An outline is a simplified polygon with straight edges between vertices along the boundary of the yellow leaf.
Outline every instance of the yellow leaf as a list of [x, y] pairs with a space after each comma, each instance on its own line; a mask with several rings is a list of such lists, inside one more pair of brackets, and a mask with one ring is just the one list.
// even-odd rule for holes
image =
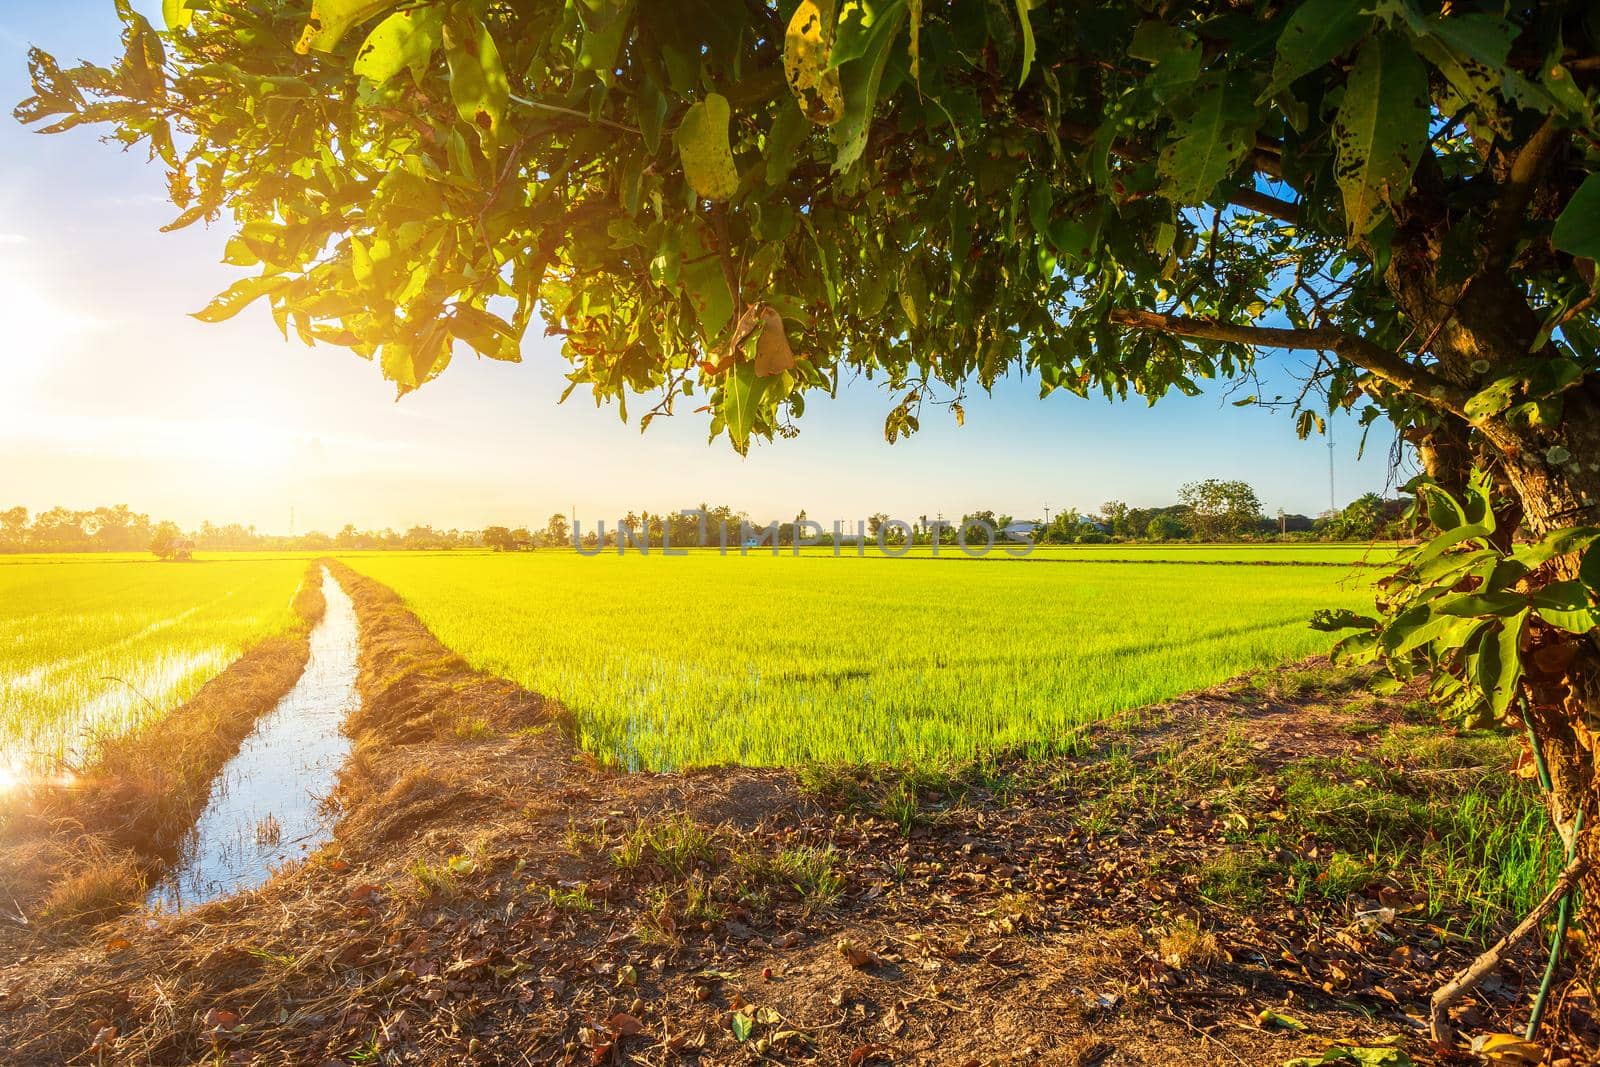
[[738, 190], [739, 178], [730, 147], [728, 132], [730, 113], [728, 101], [721, 94], [712, 93], [689, 109], [674, 136], [686, 179], [697, 196], [711, 200], [726, 200]]
[[295, 51], [300, 54], [306, 54], [313, 50], [330, 53], [350, 28], [395, 5], [399, 0], [313, 0], [312, 8], [306, 25], [295, 46]]
[[762, 326], [757, 342], [755, 369], [757, 376], [765, 378], [778, 375], [794, 367], [796, 360], [788, 341], [780, 314], [773, 308], [767, 307], [762, 310]]
[[1513, 1065], [1520, 1067], [1535, 1067], [1544, 1060], [1544, 1050], [1539, 1046], [1510, 1033], [1493, 1033], [1478, 1036], [1472, 1040], [1471, 1050], [1491, 1063]]
[[833, 0], [802, 0], [787, 28], [784, 55], [785, 72], [789, 85], [806, 117], [815, 124], [831, 126], [842, 116], [844, 106], [840, 77], [836, 69], [827, 69], [832, 48], [835, 16]]

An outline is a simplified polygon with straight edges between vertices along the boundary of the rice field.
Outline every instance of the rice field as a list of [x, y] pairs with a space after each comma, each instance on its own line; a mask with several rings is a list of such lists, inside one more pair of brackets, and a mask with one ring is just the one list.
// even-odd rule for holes
[[371, 555], [348, 562], [397, 591], [440, 639], [474, 665], [564, 702], [575, 714], [584, 746], [625, 766], [658, 769], [724, 763], [775, 765], [817, 760], [919, 760], [963, 756], [1002, 746], [1062, 746], [1083, 723], [1326, 649], [1327, 637], [1306, 626], [1314, 608], [1369, 605], [1361, 573], [1349, 566], [1254, 567], [1156, 562], [1082, 562], [1076, 565], [843, 556], [691, 553], [680, 559], [545, 551], [529, 554]]
[[288, 628], [295, 619], [290, 603], [306, 569], [304, 561], [292, 559], [215, 560], [185, 564], [167, 564], [131, 556], [0, 557], [0, 774], [21, 767], [44, 768], [63, 760], [78, 766], [92, 759], [97, 740], [124, 732], [179, 705], [255, 641]]

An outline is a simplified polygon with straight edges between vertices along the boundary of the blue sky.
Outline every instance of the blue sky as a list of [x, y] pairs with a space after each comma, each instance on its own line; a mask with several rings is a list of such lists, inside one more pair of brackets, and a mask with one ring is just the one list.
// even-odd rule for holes
[[[1183, 482], [1209, 477], [1241, 478], [1254, 485], [1267, 508], [1314, 514], [1328, 505], [1328, 451], [1325, 440], [1298, 441], [1285, 415], [1231, 407], [1220, 386], [1198, 398], [1170, 397], [1154, 407], [1058, 395], [1040, 401], [1037, 381], [1012, 375], [987, 396], [974, 389], [962, 428], [941, 413], [925, 416], [921, 433], [890, 447], [881, 424], [893, 401], [872, 382], [851, 382], [836, 401], [811, 400], [799, 438], [756, 447], [742, 460], [721, 440], [707, 447], [702, 415], [657, 421], [645, 435], [579, 394], [558, 407], [566, 365], [553, 344], [531, 330], [520, 366], [458, 356], [443, 378], [398, 402], [376, 368], [341, 349], [285, 344], [261, 307], [219, 326], [187, 317], [242, 272], [219, 264], [226, 227], [158, 233], [175, 212], [165, 200], [161, 169], [83, 129], [45, 138], [4, 117], [0, 124], [0, 315], [9, 335], [0, 350], [0, 505], [87, 507], [120, 502], [186, 523], [240, 521], [273, 531], [316, 528], [531, 523], [575, 507], [581, 518], [723, 501], [764, 518], [806, 510], [814, 519], [853, 519], [878, 511], [910, 516], [987, 508], [1028, 517], [1069, 505], [1088, 512], [1109, 498], [1145, 505], [1170, 502]], [[0, 99], [8, 108], [28, 93], [24, 49], [35, 43], [66, 63], [82, 57], [108, 63], [119, 47], [111, 0], [0, 4]], [[1347, 421], [1334, 423], [1334, 478], [1339, 503], [1388, 484], [1389, 432], [1376, 428], [1360, 460], [1357, 430]], [[1301, 356], [1278, 353], [1262, 360], [1269, 392], [1287, 390]], [[158, 24], [159, 3], [135, 2]]]

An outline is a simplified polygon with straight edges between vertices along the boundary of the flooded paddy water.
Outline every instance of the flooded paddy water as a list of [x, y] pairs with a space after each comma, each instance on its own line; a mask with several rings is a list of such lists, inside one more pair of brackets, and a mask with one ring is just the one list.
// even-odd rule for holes
[[261, 885], [277, 867], [303, 858], [330, 838], [334, 821], [323, 805], [351, 748], [342, 728], [345, 718], [357, 708], [358, 634], [353, 602], [325, 568], [321, 574], [327, 611], [310, 633], [310, 656], [301, 678], [270, 712], [264, 715], [215, 780], [209, 800], [168, 874], [150, 890], [148, 902], [159, 909], [179, 910]]

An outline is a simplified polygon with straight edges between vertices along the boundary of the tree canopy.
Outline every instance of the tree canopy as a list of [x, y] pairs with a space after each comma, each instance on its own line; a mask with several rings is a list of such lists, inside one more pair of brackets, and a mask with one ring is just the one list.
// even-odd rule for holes
[[[373, 357], [403, 392], [443, 372], [458, 341], [490, 358], [515, 360], [534, 317], [561, 338], [572, 381], [602, 400], [652, 399], [642, 422], [690, 404], [742, 452], [753, 438], [791, 433], [809, 390], [836, 388], [841, 372], [858, 368], [896, 390], [888, 437], [915, 430], [926, 403], [945, 403], [960, 420], [962, 390], [1025, 366], [1050, 390], [1156, 397], [1250, 369], [1258, 345], [1323, 351], [1311, 396], [1394, 416], [1404, 426], [1487, 413], [1548, 422], [1563, 390], [1596, 363], [1592, 259], [1600, 249], [1600, 179], [1593, 178], [1597, 11], [1585, 2], [1525, 5], [1417, 0], [1075, 4], [990, 0], [931, 6], [916, 0], [744, 0], [504, 2], [485, 0], [165, 0], [165, 32], [117, 0], [127, 45], [120, 63], [64, 69], [41, 50], [30, 55], [36, 93], [16, 113], [50, 131], [108, 121], [123, 144], [143, 143], [169, 169], [176, 228], [228, 216], [227, 262], [252, 271], [198, 314], [211, 322], [265, 299], [283, 331]], [[1469, 322], [1440, 324], [1437, 310], [1495, 272], [1508, 273], [1530, 333], [1502, 352], [1452, 352]], [[1294, 401], [1305, 433], [1321, 414]], [[1399, 281], [1428, 259], [1413, 293]]]

